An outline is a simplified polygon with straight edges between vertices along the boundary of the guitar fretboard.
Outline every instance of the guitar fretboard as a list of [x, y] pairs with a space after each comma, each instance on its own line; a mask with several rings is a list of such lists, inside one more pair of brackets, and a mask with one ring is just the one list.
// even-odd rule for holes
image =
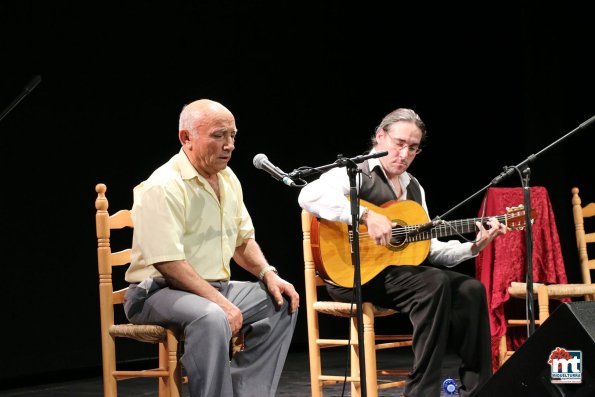
[[[451, 221], [438, 221], [437, 225], [430, 228], [429, 224], [427, 225], [418, 225], [401, 227], [396, 229], [392, 234], [397, 235], [405, 233], [407, 237], [405, 241], [410, 242], [426, 240], [434, 238], [451, 236], [457, 234], [468, 234], [476, 231], [476, 222], [481, 222], [488, 230], [489, 228], [488, 220], [493, 217], [482, 217], [480, 218], [473, 218]], [[497, 215], [499, 216], [493, 216], [501, 223], [506, 224], [506, 215]], [[425, 226], [427, 230], [423, 230]]]

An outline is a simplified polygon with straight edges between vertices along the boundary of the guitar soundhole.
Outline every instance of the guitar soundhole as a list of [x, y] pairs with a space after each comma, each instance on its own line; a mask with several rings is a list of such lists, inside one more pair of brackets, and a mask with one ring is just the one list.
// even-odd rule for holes
[[405, 240], [406, 240], [406, 232], [403, 228], [403, 225], [407, 225], [401, 220], [391, 220], [397, 225], [393, 228], [392, 237], [388, 248], [394, 251], [402, 250], [402, 249], [406, 248], [408, 244]]

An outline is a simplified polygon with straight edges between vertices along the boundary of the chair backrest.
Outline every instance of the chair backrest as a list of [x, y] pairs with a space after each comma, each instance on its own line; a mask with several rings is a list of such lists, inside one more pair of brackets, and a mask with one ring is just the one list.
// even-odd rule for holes
[[[572, 199], [573, 215], [575, 227], [576, 240], [582, 279], [584, 284], [592, 284], [591, 270], [595, 270], [595, 259], [589, 259], [588, 244], [595, 243], [595, 232], [587, 233], [585, 229], [585, 218], [590, 218], [595, 216], [595, 202], [591, 202], [583, 206], [578, 187], [574, 187], [572, 190]], [[595, 300], [595, 295], [589, 295], [584, 297], [587, 300]]]
[[114, 309], [113, 305], [123, 304], [124, 298], [127, 288], [114, 291], [112, 280], [112, 267], [129, 265], [131, 256], [131, 249], [127, 248], [117, 252], [112, 252], [110, 243], [111, 231], [113, 229], [133, 228], [131, 213], [128, 209], [119, 210], [111, 216], [108, 212], [108, 201], [105, 195], [107, 189], [105, 184], [98, 184], [96, 189], [98, 194], [96, 202], [96, 228], [98, 243], [97, 251], [98, 261], [100, 304], [101, 319], [107, 323], [114, 325]]
[[[131, 211], [127, 209], [117, 211], [111, 215], [108, 211], [109, 204], [106, 195], [107, 186], [101, 183], [96, 185], [97, 197], [95, 203], [96, 213], [97, 254], [99, 278], [99, 288], [104, 396], [114, 397], [118, 395], [116, 381], [138, 377], [159, 379], [159, 396], [172, 397], [181, 395], [181, 367], [178, 361], [178, 338], [173, 331], [157, 325], [136, 325], [125, 322], [117, 323], [115, 312], [116, 306], [122, 308], [127, 288], [115, 289], [112, 277], [112, 271], [114, 267], [119, 267], [123, 270], [130, 264], [131, 256], [131, 247], [112, 253], [111, 240], [111, 234], [113, 230], [133, 229]], [[121, 371], [116, 368], [116, 340], [118, 336], [159, 345], [158, 354], [160, 368]]]
[[305, 268], [305, 278], [306, 294], [307, 300], [313, 302], [317, 301], [317, 288], [325, 285], [323, 281], [316, 271], [311, 246], [311, 223], [312, 215], [303, 209], [302, 214], [303, 249]]

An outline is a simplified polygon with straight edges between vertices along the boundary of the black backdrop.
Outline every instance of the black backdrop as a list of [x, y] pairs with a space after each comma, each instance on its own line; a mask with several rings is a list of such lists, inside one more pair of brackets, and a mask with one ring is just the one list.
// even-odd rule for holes
[[[94, 216], [95, 183], [107, 183], [111, 209], [132, 205], [131, 188], [178, 150], [177, 117], [183, 104], [202, 97], [221, 101], [235, 114], [239, 131], [237, 146], [230, 165], [242, 180], [260, 244], [271, 262], [303, 293], [303, 270], [297, 189], [286, 187], [251, 165], [255, 154], [264, 153], [283, 170], [333, 163], [337, 155], [356, 156], [364, 151], [375, 126], [386, 113], [398, 107], [412, 107], [419, 112], [429, 128], [429, 144], [410, 169], [427, 189], [431, 216], [441, 215], [491, 182], [505, 165], [514, 165], [549, 145], [594, 115], [593, 36], [585, 9], [531, 2], [492, 5], [391, 2], [348, 3], [336, 1], [134, 1], [107, 3], [8, 0], [0, 3], [0, 109], [10, 104], [34, 75], [42, 75], [42, 83], [0, 122], [2, 187], [0, 215], [3, 227], [1, 305], [3, 316], [0, 385], [10, 386], [63, 375], [68, 371], [99, 373], [100, 349]], [[550, 192], [570, 281], [578, 280], [569, 190], [576, 184], [593, 197], [592, 145], [595, 126], [589, 126], [533, 161], [531, 185], [544, 185]], [[450, 219], [476, 216], [480, 195], [451, 214]], [[292, 347], [303, 350], [306, 339], [305, 315], [301, 315]], [[516, 173], [498, 186], [521, 186]], [[461, 271], [474, 273], [473, 262], [460, 265]], [[235, 266], [237, 278], [248, 277]]]

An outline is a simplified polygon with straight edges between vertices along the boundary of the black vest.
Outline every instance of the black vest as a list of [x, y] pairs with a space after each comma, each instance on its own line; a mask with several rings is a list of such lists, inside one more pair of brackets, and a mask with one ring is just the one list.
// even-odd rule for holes
[[[368, 161], [364, 161], [357, 166], [361, 171], [360, 177], [361, 179], [361, 184], [359, 192], [359, 198], [367, 201], [377, 206], [380, 206], [385, 203], [397, 199], [396, 195], [391, 187], [389, 182], [379, 166], [370, 171]], [[410, 173], [411, 181], [407, 188], [407, 198], [421, 204], [422, 199], [420, 186], [418, 181]]]

